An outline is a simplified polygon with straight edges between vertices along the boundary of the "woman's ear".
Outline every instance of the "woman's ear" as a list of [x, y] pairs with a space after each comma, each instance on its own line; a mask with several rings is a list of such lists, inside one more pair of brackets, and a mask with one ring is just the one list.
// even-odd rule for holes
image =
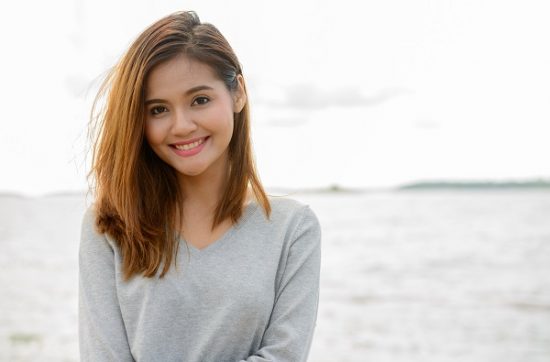
[[245, 88], [244, 79], [241, 74], [237, 75], [237, 86], [234, 92], [234, 97], [233, 95], [234, 103], [234, 113], [240, 113], [244, 107], [247, 101], [247, 97]]

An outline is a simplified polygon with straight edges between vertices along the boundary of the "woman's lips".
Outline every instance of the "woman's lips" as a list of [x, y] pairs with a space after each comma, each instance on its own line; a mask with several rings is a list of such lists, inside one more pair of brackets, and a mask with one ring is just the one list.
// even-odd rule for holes
[[187, 157], [195, 155], [202, 151], [206, 143], [210, 137], [208, 135], [207, 137], [199, 138], [183, 142], [181, 142], [170, 145], [173, 151], [178, 155], [183, 157]]
[[206, 136], [202, 137], [199, 137], [184, 141], [178, 142], [172, 144], [170, 145], [175, 147], [177, 146], [181, 146], [194, 143], [195, 142], [200, 141], [200, 140], [204, 141], [210, 136]]

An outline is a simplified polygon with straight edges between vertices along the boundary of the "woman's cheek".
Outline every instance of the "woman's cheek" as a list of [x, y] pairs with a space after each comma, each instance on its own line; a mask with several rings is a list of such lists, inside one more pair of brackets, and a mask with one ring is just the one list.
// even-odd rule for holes
[[145, 135], [149, 143], [155, 144], [160, 142], [163, 140], [164, 136], [168, 130], [167, 122], [163, 122], [159, 120], [155, 120], [153, 121], [148, 121], [145, 128]]

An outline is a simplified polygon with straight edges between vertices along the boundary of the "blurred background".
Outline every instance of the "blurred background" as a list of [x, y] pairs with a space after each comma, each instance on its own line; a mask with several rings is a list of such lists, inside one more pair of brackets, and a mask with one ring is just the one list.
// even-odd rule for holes
[[261, 179], [271, 194], [286, 194], [310, 204], [323, 225], [323, 253], [320, 310], [309, 361], [387, 361], [550, 362], [550, 141], [550, 48], [548, 44], [550, 4], [545, 1], [344, 1], [152, 1], [60, 0], [55, 2], [25, 1], [0, 3], [0, 106], [0, 267], [0, 361], [78, 361], [77, 309], [79, 228], [84, 209], [93, 199], [86, 197], [88, 161], [87, 125], [91, 104], [104, 75], [141, 31], [158, 19], [177, 10], [195, 10], [202, 21], [214, 23], [226, 37], [242, 62], [252, 110], [254, 148]]

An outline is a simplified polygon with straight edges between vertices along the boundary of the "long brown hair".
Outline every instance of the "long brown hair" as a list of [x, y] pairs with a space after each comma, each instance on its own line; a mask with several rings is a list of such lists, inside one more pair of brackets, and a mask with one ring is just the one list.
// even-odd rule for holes
[[[230, 45], [217, 28], [210, 24], [201, 22], [195, 12], [177, 12], [159, 20], [146, 29], [133, 43], [117, 64], [111, 69], [103, 83], [94, 102], [90, 123], [90, 136], [92, 140], [92, 167], [88, 175], [95, 193], [96, 226], [99, 232], [108, 234], [117, 242], [122, 254], [124, 280], [137, 274], [152, 278], [163, 262], [162, 277], [168, 272], [171, 263], [177, 255], [184, 198], [178, 184], [175, 170], [159, 158], [151, 149], [144, 137], [145, 117], [145, 86], [148, 75], [155, 66], [182, 54], [209, 65], [216, 73], [230, 91], [234, 91], [238, 85], [237, 76], [242, 74], [241, 66]], [[271, 206], [256, 171], [250, 138], [249, 106], [247, 102], [241, 112], [234, 114], [234, 128], [228, 151], [229, 159], [227, 185], [215, 210], [212, 230], [229, 216], [234, 224], [242, 216], [248, 185], [267, 216], [271, 214]]]

